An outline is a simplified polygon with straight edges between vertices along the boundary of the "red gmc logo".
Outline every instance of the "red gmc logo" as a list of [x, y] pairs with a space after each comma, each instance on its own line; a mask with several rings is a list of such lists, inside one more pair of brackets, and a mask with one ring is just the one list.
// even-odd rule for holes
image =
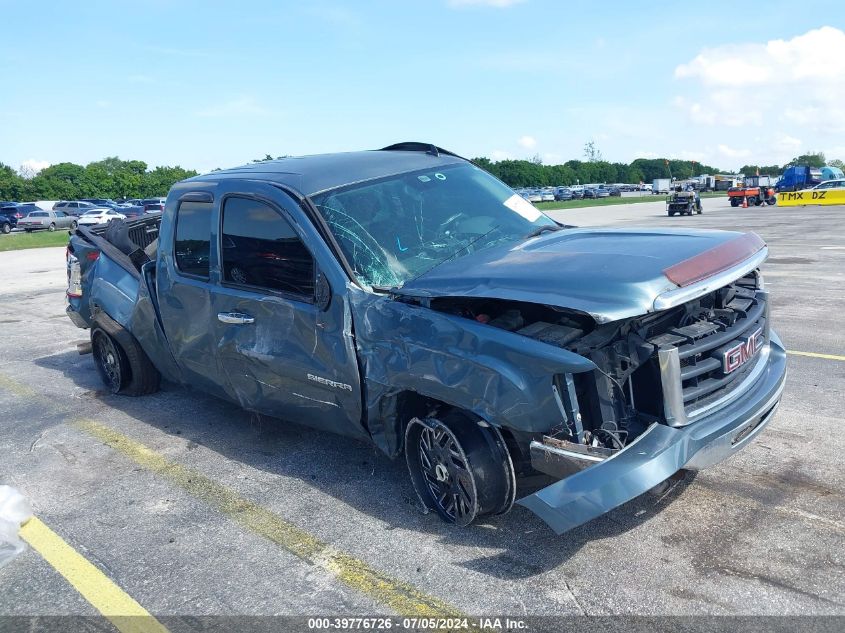
[[757, 353], [763, 347], [764, 343], [763, 331], [761, 327], [740, 342], [723, 353], [723, 370], [725, 374], [729, 374], [737, 369], [745, 363]]

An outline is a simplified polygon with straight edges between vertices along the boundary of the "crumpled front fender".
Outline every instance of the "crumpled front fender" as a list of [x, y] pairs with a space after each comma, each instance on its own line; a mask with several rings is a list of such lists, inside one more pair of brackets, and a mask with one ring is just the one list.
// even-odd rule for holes
[[559, 535], [605, 513], [654, 487], [682, 469], [700, 469], [719, 462], [745, 447], [771, 420], [780, 400], [786, 376], [786, 353], [777, 335], [772, 332], [765, 369], [759, 379], [725, 406], [685, 427], [675, 428], [655, 423], [624, 449], [610, 457], [517, 501], [540, 517]]

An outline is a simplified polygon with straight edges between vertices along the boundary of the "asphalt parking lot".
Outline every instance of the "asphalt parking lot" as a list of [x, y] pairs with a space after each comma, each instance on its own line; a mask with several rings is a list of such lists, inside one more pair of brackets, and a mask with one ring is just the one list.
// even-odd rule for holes
[[[36, 516], [150, 613], [158, 615], [373, 614], [447, 612], [511, 615], [599, 614], [845, 614], [845, 477], [843, 469], [845, 406], [845, 207], [731, 209], [724, 198], [704, 199], [704, 215], [668, 218], [661, 202], [579, 209], [552, 215], [568, 223], [717, 228], [757, 231], [771, 248], [763, 273], [771, 292], [773, 325], [790, 351], [790, 372], [782, 406], [767, 430], [735, 458], [677, 484], [661, 497], [647, 495], [560, 537], [524, 508], [467, 529], [455, 529], [419, 512], [403, 461], [390, 462], [369, 446], [288, 423], [254, 416], [213, 398], [169, 385], [155, 395], [134, 399], [105, 394], [90, 356], [79, 356], [74, 345], [87, 337], [64, 316], [64, 249], [56, 248], [0, 253], [0, 317], [0, 482], [16, 486], [32, 499]], [[38, 553], [31, 548], [0, 571], [0, 614], [97, 614], [95, 608]]]

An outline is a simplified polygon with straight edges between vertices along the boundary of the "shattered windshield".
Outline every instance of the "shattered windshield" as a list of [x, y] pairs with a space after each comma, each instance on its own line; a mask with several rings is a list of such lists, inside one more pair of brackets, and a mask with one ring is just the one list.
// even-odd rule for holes
[[333, 190], [313, 196], [313, 201], [327, 223], [359, 281], [372, 287], [398, 286], [426, 272], [439, 262], [468, 254], [497, 244], [520, 240], [541, 226], [555, 226], [554, 222], [505, 185], [474, 165], [464, 163], [408, 173]]

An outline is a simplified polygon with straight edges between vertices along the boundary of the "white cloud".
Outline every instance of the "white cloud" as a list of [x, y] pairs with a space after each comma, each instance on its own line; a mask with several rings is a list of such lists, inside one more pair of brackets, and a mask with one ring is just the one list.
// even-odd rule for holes
[[523, 2], [525, 0], [448, 0], [448, 5], [454, 8], [458, 8], [479, 6], [483, 6], [499, 8], [507, 8]]
[[31, 178], [38, 174], [42, 170], [51, 165], [50, 161], [33, 159], [29, 159], [22, 162], [18, 171], [20, 175], [26, 178]]
[[517, 141], [520, 146], [527, 149], [532, 149], [537, 146], [537, 142], [534, 137], [527, 135], [523, 136]]
[[707, 84], [714, 86], [743, 86], [802, 82], [808, 79], [816, 79], [828, 82], [845, 77], [845, 66], [838, 64], [825, 64], [822, 58], [841, 59], [845, 54], [845, 32], [833, 27], [825, 26], [787, 40], [771, 40], [764, 44], [752, 43], [723, 46], [704, 50], [689, 63], [678, 66], [674, 75], [679, 78], [699, 78]]
[[718, 149], [719, 153], [728, 158], [740, 158], [747, 157], [751, 155], [751, 151], [747, 149], [739, 149], [733, 148], [724, 144], [719, 144]]
[[779, 39], [761, 43], [740, 43], [705, 49], [687, 63], [676, 66], [675, 75], [676, 79], [693, 81], [689, 95], [676, 97], [673, 104], [682, 110], [693, 123], [704, 126], [783, 128], [786, 134], [805, 133], [808, 129], [822, 135], [845, 133], [845, 65], [823, 61], [845, 58], [845, 31], [825, 25], [788, 40]]
[[793, 152], [798, 150], [802, 144], [801, 140], [786, 134], [781, 134], [774, 142], [774, 146], [782, 150]]
[[249, 116], [264, 115], [269, 113], [267, 109], [262, 106], [252, 97], [247, 96], [243, 96], [234, 99], [210, 106], [196, 113], [199, 117], [218, 118], [238, 116]]

